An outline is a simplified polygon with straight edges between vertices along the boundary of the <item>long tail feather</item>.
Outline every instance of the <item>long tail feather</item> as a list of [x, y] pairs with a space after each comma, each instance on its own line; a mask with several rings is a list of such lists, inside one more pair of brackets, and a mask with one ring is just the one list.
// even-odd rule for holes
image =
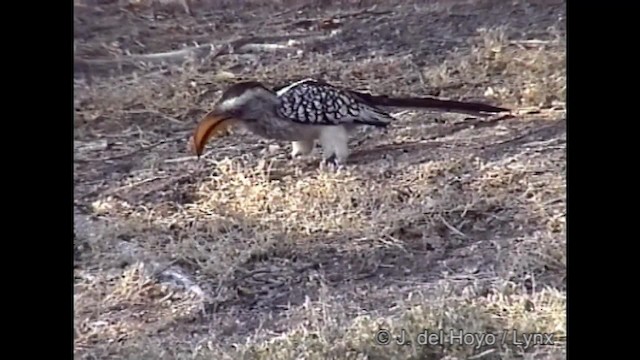
[[367, 103], [373, 106], [401, 107], [408, 108], [425, 108], [448, 112], [476, 115], [487, 115], [484, 113], [493, 113], [510, 112], [511, 110], [504, 108], [481, 103], [439, 99], [432, 97], [416, 97], [396, 98], [383, 95], [374, 95], [352, 91], [351, 92]]

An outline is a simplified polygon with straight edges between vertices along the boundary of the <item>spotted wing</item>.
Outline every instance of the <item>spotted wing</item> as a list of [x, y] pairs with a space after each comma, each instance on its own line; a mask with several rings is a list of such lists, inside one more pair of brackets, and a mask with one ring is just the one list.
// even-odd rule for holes
[[313, 80], [306, 79], [281, 88], [277, 91], [280, 101], [280, 105], [277, 110], [280, 115], [293, 121], [301, 123], [320, 125], [335, 125], [352, 122], [358, 122], [365, 110], [362, 103], [348, 92], [328, 84]]

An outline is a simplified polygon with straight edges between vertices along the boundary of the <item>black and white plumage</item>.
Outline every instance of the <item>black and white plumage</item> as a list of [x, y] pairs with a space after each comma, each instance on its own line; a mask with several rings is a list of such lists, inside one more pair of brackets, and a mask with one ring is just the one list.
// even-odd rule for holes
[[259, 82], [251, 81], [234, 84], [224, 92], [212, 111], [207, 114], [198, 125], [193, 136], [192, 145], [196, 154], [200, 156], [208, 139], [216, 133], [230, 125], [238, 123], [253, 133], [264, 138], [292, 142], [292, 156], [310, 154], [317, 140], [322, 146], [325, 160], [343, 163], [349, 155], [348, 142], [349, 134], [358, 127], [367, 125], [379, 127], [386, 127], [394, 118], [380, 107], [396, 107], [425, 108], [442, 111], [479, 115], [508, 111], [507, 109], [483, 104], [446, 100], [426, 97], [393, 98], [385, 96], [367, 94], [337, 87], [327, 83], [311, 79], [305, 79], [286, 86], [274, 89], [269, 89]]
[[277, 91], [280, 103], [276, 110], [280, 116], [301, 123], [324, 125], [337, 125], [349, 123], [378, 126], [387, 126], [393, 119], [390, 115], [357, 97], [355, 93], [335, 87], [323, 82], [308, 79], [293, 84]]

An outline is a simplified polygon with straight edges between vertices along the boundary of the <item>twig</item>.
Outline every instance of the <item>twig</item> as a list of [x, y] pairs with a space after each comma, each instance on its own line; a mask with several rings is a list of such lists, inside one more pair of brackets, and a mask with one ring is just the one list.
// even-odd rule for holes
[[75, 141], [74, 139], [74, 147], [76, 152], [87, 151], [101, 151], [106, 150], [109, 146], [109, 142], [105, 139], [99, 139], [101, 140], [87, 142]]
[[183, 162], [194, 161], [198, 159], [197, 156], [184, 156], [186, 157], [182, 157], [164, 160], [164, 163], [179, 163]]
[[142, 151], [146, 151], [154, 148], [163, 144], [172, 142], [180, 140], [184, 138], [184, 136], [175, 137], [160, 141], [150, 145], [142, 147], [127, 153], [113, 156], [104, 158], [92, 159], [74, 159], [74, 162], [84, 163], [93, 162], [101, 162], [114, 160], [126, 158], [134, 155]]
[[560, 43], [556, 40], [540, 40], [535, 39], [531, 40], [515, 40], [509, 41], [509, 44], [518, 45], [529, 45], [533, 46], [540, 45], [549, 45], [547, 44], [556, 45]]
[[377, 11], [375, 10], [376, 6], [358, 11], [341, 14], [334, 15], [327, 18], [312, 18], [300, 19], [293, 23], [288, 26], [296, 27], [303, 26], [307, 26], [311, 25], [315, 23], [319, 25], [325, 22], [328, 22], [334, 20], [338, 20], [345, 19], [353, 17], [359, 17], [365, 15], [371, 15], [378, 16], [393, 13], [393, 11], [389, 10], [381, 10]]
[[349, 13], [341, 14], [333, 17], [333, 19], [342, 19], [352, 17], [358, 17], [364, 15], [376, 15], [376, 16], [389, 14], [394, 12], [390, 10], [374, 10], [378, 7], [375, 4], [373, 7], [359, 11], [357, 11]]
[[440, 220], [443, 222], [446, 227], [456, 234], [465, 238], [468, 238], [468, 236], [457, 229], [447, 222], [442, 215], [439, 215]]
[[397, 248], [405, 252], [407, 252], [406, 251], [405, 247], [401, 244], [403, 244], [402, 241], [388, 234], [386, 235], [378, 238], [377, 241], [382, 243], [390, 247], [392, 246]]
[[404, 110], [394, 113], [391, 114], [392, 117], [398, 117], [406, 114], [412, 112], [409, 110]]
[[566, 202], [566, 196], [563, 197], [555, 198], [547, 201], [543, 203], [543, 207], [544, 205], [545, 207], [559, 202]]
[[467, 359], [472, 360], [479, 359], [487, 355], [491, 354], [497, 350], [494, 347], [493, 349], [489, 349], [478, 354], [472, 356]]
[[309, 5], [305, 3], [306, 4], [298, 5], [299, 6], [289, 8], [283, 11], [277, 13], [272, 16], [272, 17], [276, 18], [288, 14], [292, 12], [295, 12], [302, 9], [307, 6]]
[[156, 115], [176, 124], [184, 125], [184, 122], [158, 111], [146, 109], [142, 110], [128, 110], [124, 111], [124, 113], [131, 114], [149, 114]]
[[[311, 37], [323, 35], [319, 33], [308, 33], [310, 34], [286, 35], [280, 35], [265, 37], [258, 37], [254, 36], [245, 38], [241, 38], [230, 42], [229, 43], [218, 48], [218, 49], [215, 53], [211, 55], [211, 60], [223, 55], [247, 52], [257, 50], [265, 50], [270, 48], [264, 45], [271, 45], [271, 50], [275, 44], [273, 43]], [[286, 45], [279, 45], [281, 50], [282, 48], [293, 49], [293, 47]], [[268, 42], [270, 44], [264, 44]]]
[[262, 37], [256, 36], [238, 39], [223, 45], [205, 44], [179, 50], [159, 53], [132, 55], [115, 59], [74, 59], [74, 73], [83, 73], [87, 74], [93, 71], [106, 70], [110, 70], [117, 67], [122, 69], [123, 71], [138, 68], [140, 63], [153, 64], [157, 65], [162, 64], [182, 64], [190, 57], [198, 61], [208, 57], [214, 59], [220, 56], [235, 53], [240, 53], [254, 51], [271, 51], [287, 49], [287, 50], [295, 48], [289, 45], [265, 44], [266, 43], [281, 42], [295, 39], [306, 38], [322, 34], [308, 34], [267, 36]]
[[145, 179], [129, 184], [115, 188], [104, 191], [101, 195], [104, 196], [111, 195], [123, 190], [127, 190], [153, 181], [162, 179], [167, 177], [154, 176], [154, 177], [149, 178]]
[[213, 52], [215, 48], [213, 44], [208, 44], [187, 48], [175, 51], [149, 54], [135, 55], [113, 59], [74, 59], [74, 73], [82, 72], [86, 73], [90, 73], [97, 70], [110, 70], [116, 67], [126, 70], [139, 68], [139, 63], [181, 63], [185, 61], [187, 57], [191, 56], [197, 59], [205, 57]]
[[290, 45], [274, 44], [270, 43], [268, 44], [246, 44], [241, 47], [234, 52], [239, 53], [255, 51], [267, 51], [286, 50], [293, 49]]

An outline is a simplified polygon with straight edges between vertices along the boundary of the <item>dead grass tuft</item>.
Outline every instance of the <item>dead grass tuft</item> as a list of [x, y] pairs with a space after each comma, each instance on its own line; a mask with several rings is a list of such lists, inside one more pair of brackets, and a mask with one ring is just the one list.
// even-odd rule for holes
[[436, 86], [448, 87], [452, 84], [464, 84], [468, 87], [484, 87], [483, 97], [518, 107], [548, 107], [565, 104], [566, 98], [566, 43], [563, 36], [557, 29], [551, 28], [549, 32], [552, 38], [548, 40], [517, 40], [509, 38], [504, 27], [493, 29], [478, 29], [480, 39], [468, 49], [460, 50], [437, 67], [425, 70], [424, 77], [429, 79]]
[[115, 272], [108, 274], [93, 272], [82, 272], [78, 274], [81, 278], [75, 283], [76, 293], [74, 304], [76, 309], [75, 334], [76, 348], [89, 348], [98, 344], [111, 344], [153, 335], [159, 330], [169, 327], [173, 322], [191, 316], [198, 308], [198, 303], [190, 294], [172, 290], [168, 285], [158, 284], [146, 270], [144, 264], [136, 263], [119, 273]]

